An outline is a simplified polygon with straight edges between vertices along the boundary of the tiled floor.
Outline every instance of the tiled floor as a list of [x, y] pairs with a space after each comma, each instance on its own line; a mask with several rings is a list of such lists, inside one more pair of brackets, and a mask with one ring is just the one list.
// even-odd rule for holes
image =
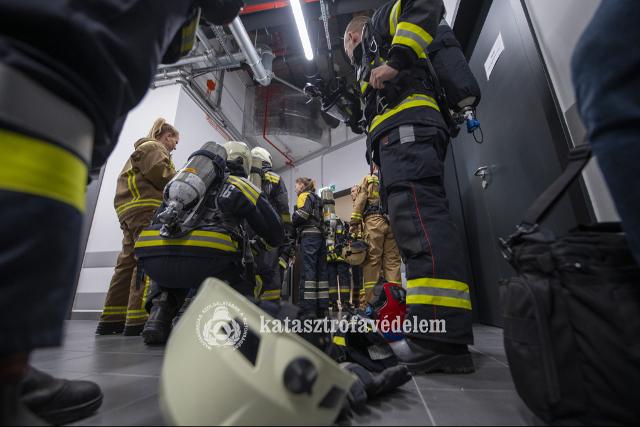
[[[437, 375], [416, 377], [396, 392], [375, 402], [361, 412], [339, 423], [356, 426], [373, 425], [528, 425], [537, 423], [515, 392], [502, 346], [501, 330], [484, 326], [475, 326], [476, 344], [472, 349], [477, 369], [475, 374], [463, 376]], [[163, 355], [163, 349], [146, 347], [140, 338], [110, 337], [94, 337], [95, 321], [69, 321], [64, 348], [37, 352], [32, 361], [36, 367], [54, 375], [71, 379], [84, 379], [97, 382], [102, 388], [105, 396], [104, 404], [97, 415], [80, 423], [85, 425], [164, 425], [158, 402], [158, 384]]]

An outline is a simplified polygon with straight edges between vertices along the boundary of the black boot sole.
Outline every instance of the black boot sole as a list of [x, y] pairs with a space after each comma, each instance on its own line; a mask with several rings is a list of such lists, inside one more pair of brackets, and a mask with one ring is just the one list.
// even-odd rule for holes
[[143, 325], [137, 325], [133, 326], [127, 326], [124, 328], [123, 335], [129, 337], [136, 336], [140, 336], [143, 331], [145, 326]]
[[471, 374], [475, 372], [475, 368], [471, 354], [455, 355], [450, 355], [438, 354], [428, 359], [417, 362], [401, 362], [400, 365], [406, 366], [412, 374], [430, 374], [434, 373], [455, 374]]
[[125, 323], [113, 322], [115, 323], [99, 323], [96, 329], [95, 335], [101, 336], [116, 335], [122, 334], [125, 329]]
[[102, 395], [92, 400], [79, 405], [45, 413], [36, 413], [36, 415], [48, 423], [55, 425], [67, 425], [87, 418], [95, 414], [102, 404], [103, 400], [103, 395]]
[[153, 346], [158, 346], [165, 345], [170, 337], [171, 327], [168, 327], [163, 323], [148, 321], [146, 326], [142, 333], [142, 336], [146, 345]]

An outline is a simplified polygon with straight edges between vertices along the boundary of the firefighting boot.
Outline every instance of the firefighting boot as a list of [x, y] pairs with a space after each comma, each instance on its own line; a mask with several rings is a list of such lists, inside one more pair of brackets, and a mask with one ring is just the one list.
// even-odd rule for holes
[[475, 372], [474, 364], [467, 345], [462, 345], [443, 343], [432, 341], [407, 338], [403, 340], [390, 343], [391, 348], [397, 357], [400, 365], [404, 365], [414, 374], [446, 373], [447, 374], [469, 374]]
[[356, 410], [368, 402], [367, 401], [376, 397], [390, 392], [407, 383], [412, 378], [408, 368], [405, 366], [396, 366], [386, 369], [379, 373], [372, 372], [358, 364], [349, 362], [340, 364], [341, 368], [355, 374], [358, 379], [353, 385], [349, 392], [348, 399], [351, 408]]
[[159, 296], [153, 299], [149, 317], [142, 333], [145, 344], [150, 345], [165, 345], [171, 332], [173, 319], [177, 314], [179, 308], [173, 296], [169, 292], [163, 291]]
[[28, 373], [21, 383], [21, 389], [20, 400], [33, 414], [50, 424], [57, 425], [69, 424], [91, 416], [102, 405], [103, 395], [98, 385], [94, 383], [85, 381], [70, 381], [56, 378], [30, 367]]
[[100, 322], [97, 327], [95, 334], [100, 336], [111, 335], [115, 335], [122, 334], [125, 328], [125, 322]]

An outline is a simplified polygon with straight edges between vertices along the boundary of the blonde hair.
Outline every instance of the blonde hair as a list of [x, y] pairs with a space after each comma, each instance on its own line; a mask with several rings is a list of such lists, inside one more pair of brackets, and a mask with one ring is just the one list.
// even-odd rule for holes
[[316, 190], [316, 185], [315, 181], [310, 178], [302, 177], [300, 177], [296, 179], [296, 183], [304, 184], [303, 185], [304, 187], [303, 192], [309, 191], [311, 192], [315, 192]]
[[170, 133], [174, 135], [178, 135], [179, 133], [177, 129], [166, 121], [164, 118], [158, 118], [154, 123], [152, 128], [147, 136], [149, 138], [155, 139], [159, 139], [163, 134]]

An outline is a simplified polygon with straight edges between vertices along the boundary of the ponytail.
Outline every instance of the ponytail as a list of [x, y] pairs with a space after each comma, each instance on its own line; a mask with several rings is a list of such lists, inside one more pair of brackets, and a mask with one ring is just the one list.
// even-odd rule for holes
[[304, 187], [304, 188], [303, 192], [307, 192], [307, 191], [315, 193], [316, 191], [316, 182], [310, 178], [305, 178], [301, 177], [296, 179], [296, 183], [301, 183]]
[[154, 123], [147, 137], [158, 140], [163, 134], [170, 133], [174, 135], [178, 135], [179, 133], [175, 127], [170, 124], [166, 122], [166, 120], [162, 118], [158, 118]]

